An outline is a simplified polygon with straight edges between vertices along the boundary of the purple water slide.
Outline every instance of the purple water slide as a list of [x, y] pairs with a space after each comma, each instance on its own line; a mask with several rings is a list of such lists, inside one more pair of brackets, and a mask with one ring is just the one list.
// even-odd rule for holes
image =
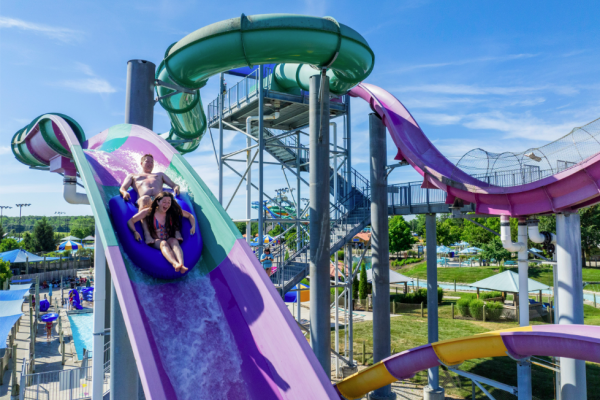
[[[229, 217], [187, 161], [164, 140], [151, 131], [135, 125], [119, 125], [102, 132], [81, 145], [68, 124], [59, 116], [47, 115], [37, 123], [51, 122], [53, 132], [69, 150], [86, 189], [100, 234], [145, 393], [148, 399], [338, 399], [337, 394], [293, 318], [255, 256]], [[138, 171], [140, 156], [147, 153], [154, 154], [155, 171], [167, 173], [192, 198], [204, 242], [202, 257], [193, 270], [183, 278], [169, 281], [155, 279], [144, 273], [125, 255], [116, 235], [107, 202], [117, 194], [119, 186], [127, 174]], [[35, 158], [46, 165], [58, 155], [45, 141], [35, 125], [25, 139]]]
[[381, 117], [398, 149], [396, 159], [408, 161], [424, 179], [422, 188], [438, 188], [447, 192], [447, 203], [452, 204], [456, 198], [475, 204], [477, 213], [499, 215], [522, 216], [535, 214], [554, 213], [578, 209], [600, 201], [600, 153], [568, 169], [546, 178], [527, 184], [511, 187], [491, 186], [463, 172], [441, 154], [425, 135], [415, 120], [398, 99], [384, 89], [363, 82], [349, 92], [351, 96], [361, 98], [368, 102], [373, 110]]

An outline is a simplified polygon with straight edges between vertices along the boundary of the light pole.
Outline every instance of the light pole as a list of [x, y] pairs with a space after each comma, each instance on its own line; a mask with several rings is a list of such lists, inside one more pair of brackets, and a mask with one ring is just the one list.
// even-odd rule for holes
[[22, 207], [26, 207], [32, 205], [30, 204], [16, 204], [16, 206], [20, 208], [19, 225], [19, 246], [21, 246], [21, 221]]
[[3, 221], [2, 219], [3, 217], [2, 212], [3, 214], [3, 209], [12, 209], [12, 207], [8, 206], [0, 206], [0, 225], [3, 225]]
[[58, 215], [58, 226], [57, 233], [59, 228], [60, 229], [61, 224], [60, 223], [60, 215], [66, 215], [66, 212], [60, 212], [58, 211], [54, 213], [57, 215]]

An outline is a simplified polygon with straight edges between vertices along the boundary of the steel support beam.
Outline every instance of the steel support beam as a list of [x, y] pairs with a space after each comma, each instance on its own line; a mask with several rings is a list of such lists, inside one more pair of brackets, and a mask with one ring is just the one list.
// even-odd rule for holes
[[264, 194], [264, 153], [265, 149], [264, 130], [264, 89], [263, 76], [264, 70], [262, 66], [258, 70], [258, 83], [259, 87], [258, 108], [258, 115], [259, 119], [258, 124], [258, 142], [259, 146], [258, 148], [259, 166], [258, 203], [258, 245], [257, 250], [259, 257], [263, 254], [264, 230], [264, 212], [263, 208]]
[[224, 159], [223, 152], [223, 132], [224, 128], [223, 119], [223, 113], [225, 88], [224, 81], [224, 73], [221, 73], [219, 82], [218, 106], [217, 104], [218, 111], [219, 133], [219, 180], [218, 199], [220, 204], [223, 205], [223, 159]]
[[[518, 218], [518, 242], [527, 244], [522, 251], [518, 252], [519, 297], [519, 325], [522, 327], [529, 326], [529, 301], [528, 278], [528, 254], [527, 245], [528, 241], [527, 226], [526, 218]], [[518, 400], [532, 400], [531, 364], [528, 359], [517, 362]]]
[[[583, 303], [583, 297], [580, 218], [578, 213], [566, 214], [556, 214], [557, 248], [557, 261], [558, 299], [559, 303], [558, 312], [558, 324], [584, 324]], [[561, 357], [560, 362], [561, 399], [587, 399], [586, 380], [586, 370], [585, 361]]]
[[[390, 312], [389, 271], [389, 234], [387, 208], [387, 191], [386, 166], [387, 162], [386, 141], [386, 128], [382, 121], [376, 113], [370, 113], [369, 119], [370, 165], [371, 197], [371, 231], [372, 271], [373, 277], [372, 281], [373, 321], [373, 362], [376, 363], [390, 356], [391, 352]], [[391, 385], [387, 385], [369, 393], [369, 399], [395, 399], [396, 395], [391, 391]]]
[[155, 65], [151, 62], [143, 60], [130, 60], [127, 64], [126, 98], [125, 119], [125, 123], [139, 125], [151, 130], [153, 129], [154, 91], [155, 69]]
[[98, 226], [96, 224], [95, 233], [94, 270], [94, 277], [93, 330], [93, 337], [92, 378], [92, 400], [102, 400], [103, 396], [104, 372], [104, 342], [105, 320], [105, 310], [106, 300], [105, 296], [106, 276], [106, 259], [103, 246], [100, 237]]
[[[428, 329], [428, 343], [438, 342], [438, 310], [437, 287], [437, 243], [436, 220], [436, 214], [430, 213], [426, 215], [426, 239], [427, 247], [426, 252], [427, 274], [427, 307]], [[424, 399], [437, 400], [443, 400], [446, 396], [443, 388], [439, 386], [439, 367], [433, 367], [428, 370], [428, 386], [424, 387]]]
[[311, 167], [309, 173], [310, 191], [310, 275], [311, 279], [310, 292], [310, 333], [311, 345], [316, 356], [328, 377], [331, 372], [331, 360], [330, 356], [331, 342], [329, 302], [330, 298], [329, 278], [330, 230], [329, 197], [329, 78], [324, 74], [310, 77], [309, 106], [310, 136], [310, 151], [309, 155]]
[[[110, 319], [111, 333], [111, 341], [110, 356], [111, 360], [110, 391], [111, 400], [130, 399], [138, 398], [139, 376], [137, 367], [124, 321], [119, 301], [114, 288], [114, 283], [111, 283], [111, 315]], [[128, 62], [127, 71], [125, 123], [140, 125], [148, 129], [153, 129], [154, 88], [155, 70], [155, 65], [151, 62], [140, 60], [132, 60]], [[139, 395], [143, 397], [143, 391]]]
[[137, 399], [143, 396], [143, 391], [139, 394], [139, 375], [130, 341], [127, 333], [122, 311], [119, 302], [113, 281], [111, 291], [111, 331], [110, 354], [111, 361], [110, 382], [110, 400], [126, 400]]

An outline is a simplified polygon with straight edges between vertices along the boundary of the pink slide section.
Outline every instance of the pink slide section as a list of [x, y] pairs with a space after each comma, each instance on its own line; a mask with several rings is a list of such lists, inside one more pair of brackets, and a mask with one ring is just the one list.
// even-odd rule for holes
[[596, 154], [575, 166], [556, 174], [534, 182], [518, 186], [508, 187], [491, 186], [463, 172], [441, 154], [425, 135], [415, 120], [402, 103], [386, 90], [370, 84], [362, 83], [350, 91], [351, 96], [361, 98], [368, 102], [373, 110], [381, 117], [398, 149], [397, 160], [406, 160], [424, 177], [423, 188], [438, 188], [448, 193], [446, 202], [451, 204], [458, 198], [470, 203], [476, 203], [476, 213], [497, 215], [524, 216], [538, 214], [572, 211], [600, 201], [600, 154]]

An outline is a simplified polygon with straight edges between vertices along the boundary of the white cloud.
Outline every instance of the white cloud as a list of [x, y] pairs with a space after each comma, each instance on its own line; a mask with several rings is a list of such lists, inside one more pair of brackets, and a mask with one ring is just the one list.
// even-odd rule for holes
[[9, 146], [0, 146], [0, 155], [7, 154], [11, 153], [11, 150]]
[[535, 57], [539, 54], [513, 54], [513, 55], [485, 57], [470, 59], [452, 61], [446, 62], [436, 63], [422, 64], [404, 67], [395, 70], [390, 72], [399, 73], [417, 70], [421, 69], [425, 69], [438, 68], [450, 66], [458, 66], [475, 63], [492, 62], [502, 62], [519, 59], [523, 59]]
[[83, 92], [92, 93], [113, 93], [117, 90], [107, 81], [103, 79], [99, 78], [88, 78], [86, 79], [78, 79], [62, 81], [60, 85], [71, 89]]
[[307, 15], [322, 16], [326, 16], [327, 5], [325, 0], [304, 0], [304, 13]]
[[505, 133], [505, 138], [519, 138], [549, 142], [569, 133], [575, 126], [581, 125], [581, 121], [572, 121], [557, 123], [549, 123], [541, 120], [528, 114], [520, 115], [507, 114], [495, 111], [493, 112], [471, 115], [463, 122], [463, 126], [472, 129], [497, 130]]
[[436, 108], [446, 108], [449, 106], [462, 104], [469, 105], [480, 103], [484, 101], [483, 99], [460, 97], [454, 97], [456, 98], [448, 97], [433, 96], [431, 97], [417, 97], [411, 96], [402, 102], [407, 106], [408, 109], [414, 109], [421, 108], [425, 109]]
[[485, 87], [474, 85], [452, 84], [427, 84], [425, 85], [420, 85], [395, 88], [394, 91], [403, 92], [411, 92], [434, 93], [452, 95], [519, 95], [543, 91], [551, 91], [558, 94], [569, 95], [577, 94], [580, 91], [576, 88], [571, 86], [529, 86]]
[[76, 62], [76, 69], [89, 77], [89, 78], [65, 80], [57, 83], [58, 86], [64, 87], [82, 92], [91, 93], [101, 93], [99, 94], [113, 93], [117, 91], [108, 81], [96, 75], [90, 66], [79, 62]]
[[422, 121], [428, 123], [432, 125], [452, 125], [456, 124], [460, 122], [462, 118], [462, 116], [437, 113], [418, 113], [415, 117], [417, 121]]
[[56, 27], [24, 21], [19, 19], [0, 16], [0, 28], [14, 28], [37, 33], [61, 41], [65, 43], [78, 42], [82, 40], [83, 33], [80, 31], [60, 27]]

